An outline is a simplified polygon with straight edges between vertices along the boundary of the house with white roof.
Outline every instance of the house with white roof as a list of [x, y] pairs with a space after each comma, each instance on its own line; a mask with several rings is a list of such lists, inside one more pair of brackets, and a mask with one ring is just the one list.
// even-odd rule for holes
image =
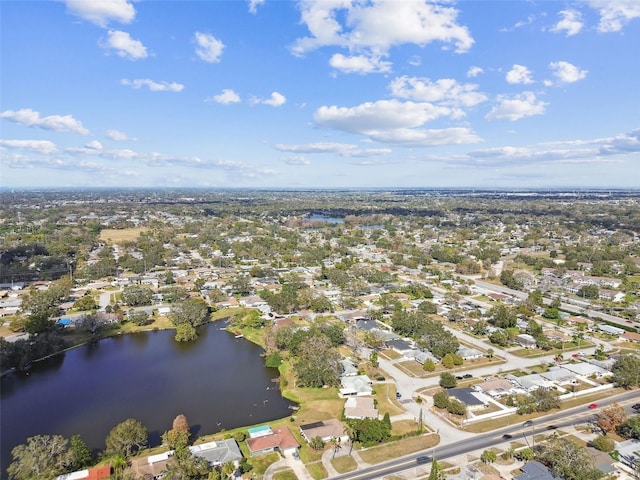
[[373, 394], [372, 381], [367, 375], [358, 375], [356, 376], [344, 376], [340, 378], [341, 386], [340, 390], [340, 395], [345, 396], [370, 396]]

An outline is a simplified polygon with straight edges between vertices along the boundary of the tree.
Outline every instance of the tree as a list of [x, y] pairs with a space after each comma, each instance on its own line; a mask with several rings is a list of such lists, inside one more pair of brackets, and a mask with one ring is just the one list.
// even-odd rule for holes
[[187, 417], [183, 414], [178, 414], [174, 419], [172, 423], [172, 429], [179, 431], [183, 431], [189, 433], [190, 433], [190, 428], [189, 423]]
[[378, 353], [376, 350], [372, 350], [370, 354], [369, 359], [370, 362], [373, 367], [377, 367], [379, 363], [378, 360]]
[[321, 437], [317, 436], [313, 438], [312, 438], [310, 442], [310, 447], [314, 450], [319, 451], [323, 449], [324, 449], [325, 444]]
[[133, 285], [125, 287], [122, 292], [122, 301], [125, 305], [132, 306], [138, 306], [151, 305], [152, 303], [153, 293], [151, 289], [146, 287]]
[[302, 344], [298, 347], [294, 364], [294, 369], [296, 373], [298, 385], [303, 386], [320, 388], [325, 385], [334, 386], [339, 384], [339, 378], [341, 370], [340, 360], [341, 356], [332, 346], [328, 338], [323, 334], [318, 334], [309, 338]]
[[169, 449], [174, 450], [187, 447], [189, 444], [189, 436], [190, 438], [189, 432], [171, 429], [164, 432], [161, 437], [163, 445]]
[[492, 359], [495, 353], [493, 349], [492, 348], [488, 348], [487, 351], [487, 355], [490, 360]]
[[448, 412], [452, 414], [459, 415], [461, 416], [466, 414], [466, 406], [461, 402], [455, 399], [450, 399], [447, 408]]
[[451, 373], [445, 372], [440, 375], [440, 379], [439, 383], [441, 387], [446, 388], [452, 388], [456, 387], [457, 383], [457, 380]]
[[140, 449], [146, 447], [148, 440], [148, 431], [141, 422], [133, 418], [129, 418], [112, 428], [105, 440], [106, 446], [106, 451], [107, 455], [121, 455], [126, 458], [130, 457], [134, 453]]
[[192, 341], [198, 338], [198, 334], [196, 329], [192, 325], [188, 323], [181, 323], [176, 328], [176, 333], [174, 339], [179, 342], [187, 342]]
[[451, 354], [447, 354], [442, 358], [441, 362], [444, 367], [450, 369], [454, 367], [455, 365], [454, 359], [452, 355]]
[[211, 468], [207, 460], [199, 456], [192, 455], [188, 448], [183, 447], [175, 450], [171, 462], [167, 465], [165, 477], [174, 480], [207, 480]]
[[536, 407], [536, 411], [541, 412], [545, 412], [550, 410], [554, 408], [560, 408], [560, 395], [558, 391], [553, 389], [539, 388], [532, 391], [530, 395], [534, 401]]
[[570, 440], [554, 435], [540, 446], [536, 456], [537, 460], [546, 465], [550, 466], [552, 473], [556, 476], [568, 480], [598, 480], [605, 475], [595, 467], [593, 458], [586, 449], [578, 446]]
[[627, 421], [627, 416], [624, 407], [616, 403], [614, 403], [609, 406], [602, 409], [601, 410], [598, 415], [597, 425], [605, 435], [615, 431], [623, 424]]
[[627, 354], [619, 357], [612, 368], [614, 382], [619, 386], [626, 388], [634, 387], [640, 385], [640, 358], [634, 355]]
[[201, 298], [188, 298], [182, 302], [175, 304], [172, 308], [169, 316], [173, 324], [177, 326], [181, 324], [188, 323], [194, 328], [207, 322], [209, 318], [209, 308], [206, 302]]
[[591, 442], [593, 447], [601, 451], [607, 452], [611, 452], [615, 448], [615, 444], [613, 440], [609, 438], [604, 435], [599, 435]]
[[497, 459], [497, 455], [494, 451], [490, 450], [484, 450], [482, 453], [480, 458], [483, 463], [492, 463], [496, 461]]
[[597, 285], [583, 285], [578, 292], [578, 295], [584, 297], [582, 298], [597, 299], [599, 295], [599, 289]]
[[432, 461], [431, 466], [431, 470], [429, 475], [428, 480], [444, 480], [445, 476], [445, 475], [439, 463], [436, 458], [433, 458]]
[[449, 403], [449, 394], [445, 391], [447, 390], [441, 390], [439, 391], [433, 395], [434, 405], [435, 407], [443, 409], [447, 408]]
[[517, 323], [517, 318], [515, 310], [507, 306], [501, 304], [491, 309], [490, 313], [490, 317], [489, 321], [495, 326], [499, 328], [506, 328], [515, 327]]
[[631, 438], [640, 439], [640, 415], [634, 415], [629, 417], [627, 421], [621, 426], [620, 426], [618, 430], [620, 434], [627, 438]]
[[73, 471], [80, 470], [92, 464], [93, 460], [93, 454], [91, 450], [80, 436], [81, 435], [73, 435], [70, 440], [69, 457], [67, 460], [68, 470]]
[[436, 370], [436, 366], [435, 362], [431, 359], [427, 359], [423, 364], [423, 369], [428, 372], [432, 372]]
[[92, 295], [87, 294], [75, 301], [72, 308], [82, 311], [94, 310], [98, 307]]
[[68, 440], [59, 435], [40, 435], [27, 438], [26, 444], [22, 444], [13, 448], [11, 452], [13, 460], [7, 469], [10, 480], [47, 480], [52, 479], [63, 472], [64, 465], [68, 463], [69, 456], [68, 451]]

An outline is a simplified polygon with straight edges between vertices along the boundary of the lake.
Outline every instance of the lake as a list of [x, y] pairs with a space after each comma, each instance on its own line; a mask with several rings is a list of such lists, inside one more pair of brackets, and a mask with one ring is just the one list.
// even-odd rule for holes
[[60, 434], [67, 438], [78, 433], [93, 450], [104, 450], [105, 438], [113, 427], [127, 418], [139, 419], [150, 431], [150, 446], [160, 445], [160, 434], [171, 428], [173, 419], [179, 414], [187, 415], [193, 435], [204, 435], [226, 429], [266, 422], [291, 415], [293, 403], [281, 397], [277, 383], [272, 381], [278, 377], [278, 370], [265, 367], [259, 346], [220, 329], [224, 324], [218, 321], [199, 328], [200, 337], [195, 342], [179, 343], [174, 341], [174, 330], [169, 330], [121, 335], [83, 346], [34, 364], [28, 374], [9, 374], [1, 379], [0, 405], [2, 417], [0, 423], [2, 478], [7, 478], [6, 469], [11, 459], [11, 448], [25, 442], [27, 437], [40, 434]]

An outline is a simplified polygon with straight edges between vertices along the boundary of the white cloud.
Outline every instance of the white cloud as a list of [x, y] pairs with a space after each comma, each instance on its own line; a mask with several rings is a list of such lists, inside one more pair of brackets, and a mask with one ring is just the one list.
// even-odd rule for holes
[[411, 129], [405, 128], [383, 131], [371, 132], [370, 137], [374, 140], [387, 143], [403, 144], [411, 146], [430, 146], [453, 145], [477, 143], [483, 140], [467, 127], [452, 127], [454, 128], [436, 129]]
[[313, 116], [317, 126], [366, 135], [372, 140], [379, 142], [398, 143], [420, 146], [426, 146], [477, 142], [481, 139], [468, 128], [427, 129], [423, 130], [417, 128], [428, 122], [444, 116], [455, 118], [460, 117], [460, 109], [434, 105], [427, 102], [403, 102], [396, 100], [384, 100], [375, 102], [368, 102], [352, 108], [332, 106], [325, 106], [318, 108]]
[[531, 24], [536, 20], [536, 16], [534, 15], [529, 15], [526, 20], [522, 20], [517, 22], [513, 25], [510, 27], [504, 27], [499, 30], [502, 32], [510, 32], [523, 27]]
[[391, 62], [383, 61], [378, 56], [377, 58], [369, 56], [359, 55], [347, 56], [337, 53], [332, 56], [329, 62], [330, 66], [345, 73], [358, 73], [362, 74], [375, 73], [380, 73], [389, 72], [391, 69]]
[[0, 114], [0, 118], [6, 118], [9, 120], [22, 125], [33, 126], [49, 130], [74, 132], [83, 135], [89, 135], [89, 131], [83, 127], [82, 123], [75, 119], [70, 115], [53, 115], [45, 117], [40, 117], [40, 113], [30, 109], [21, 109], [17, 111], [7, 110]]
[[310, 165], [311, 161], [307, 159], [303, 156], [292, 156], [290, 157], [285, 157], [281, 158], [281, 160], [290, 165]]
[[484, 70], [480, 67], [476, 66], [472, 66], [467, 72], [467, 77], [472, 78], [476, 77], [479, 75], [484, 73]]
[[206, 62], [213, 63], [219, 62], [225, 45], [219, 40], [212, 35], [199, 32], [195, 32], [195, 40], [197, 45], [196, 53], [200, 59]]
[[350, 144], [327, 142], [318, 142], [309, 144], [295, 144], [291, 145], [285, 144], [277, 144], [274, 146], [277, 150], [295, 153], [307, 153], [314, 154], [331, 153], [346, 157], [368, 157], [385, 155], [391, 153], [391, 149], [379, 148], [363, 149], [354, 144]]
[[434, 82], [427, 78], [423, 78], [403, 76], [397, 78], [392, 81], [389, 87], [393, 95], [397, 97], [424, 102], [433, 102], [456, 106], [471, 107], [488, 100], [485, 94], [476, 91], [479, 85], [471, 84], [458, 84], [456, 80], [452, 79], [440, 79]]
[[573, 10], [562, 10], [557, 14], [563, 18], [553, 27], [552, 27], [551, 31], [556, 32], [566, 32], [567, 37], [575, 35], [580, 32], [583, 26], [582, 16], [581, 16], [580, 12]]
[[211, 101], [222, 104], [228, 104], [237, 103], [241, 101], [240, 97], [234, 90], [230, 89], [223, 89], [221, 93], [212, 97], [205, 99], [205, 101]]
[[563, 61], [556, 62], [552, 62], [548, 65], [554, 76], [558, 79], [560, 83], [573, 83], [586, 78], [588, 71], [580, 69], [571, 63]]
[[531, 76], [532, 72], [525, 66], [514, 64], [511, 70], [507, 73], [506, 77], [506, 81], [511, 84], [529, 84], [533, 83]]
[[269, 105], [275, 107], [283, 106], [286, 102], [286, 97], [275, 90], [268, 99], [260, 99], [254, 96], [251, 100], [252, 105], [260, 104]]
[[71, 13], [104, 28], [111, 21], [127, 24], [133, 20], [136, 12], [132, 4], [126, 0], [65, 0], [67, 8]]
[[166, 82], [156, 82], [150, 79], [137, 79], [131, 80], [125, 79], [121, 79], [120, 83], [125, 86], [128, 86], [134, 89], [139, 89], [143, 87], [148, 87], [150, 91], [156, 92], [159, 91], [163, 91], [180, 92], [184, 89], [184, 85], [174, 82], [170, 83]]
[[111, 140], [116, 141], [122, 141], [129, 140], [129, 138], [127, 134], [121, 131], [113, 129], [111, 129], [106, 131], [106, 137]]
[[417, 127], [427, 122], [443, 116], [449, 116], [452, 112], [450, 108], [435, 106], [429, 103], [403, 102], [396, 100], [383, 100], [375, 102], [367, 102], [354, 107], [321, 106], [314, 114], [314, 120], [321, 127], [331, 128], [356, 133], [367, 133], [373, 131], [401, 128]]
[[515, 164], [522, 165], [526, 164], [561, 163], [610, 163], [613, 156], [640, 152], [640, 128], [627, 134], [623, 134], [613, 137], [545, 143], [519, 147], [511, 146], [504, 146], [473, 151], [464, 156], [455, 158], [454, 162], [466, 163], [471, 162], [479, 164], [494, 165]]
[[377, 56], [386, 55], [391, 47], [408, 43], [423, 46], [435, 41], [454, 45], [457, 52], [467, 52], [474, 42], [467, 28], [457, 23], [458, 10], [444, 5], [428, 3], [420, 0], [379, 0], [375, 2], [363, 2], [356, 0], [303, 0], [301, 4], [301, 21], [309, 28], [310, 36], [298, 39], [291, 48], [292, 52], [297, 55], [302, 55], [309, 51], [326, 46], [335, 46], [345, 48], [352, 52], [369, 52]]
[[589, 0], [589, 5], [593, 8], [597, 10], [600, 16], [600, 20], [597, 28], [600, 33], [616, 32], [620, 31], [629, 21], [636, 18], [640, 18], [640, 3], [636, 0]]
[[500, 104], [492, 108], [491, 112], [485, 116], [488, 120], [501, 119], [506, 119], [511, 121], [515, 121], [525, 117], [543, 114], [547, 104], [538, 100], [533, 92], [527, 91], [510, 98], [503, 96], [498, 97]]
[[58, 150], [56, 146], [53, 142], [45, 140], [4, 140], [0, 139], [0, 146], [13, 149], [29, 151], [45, 155], [56, 154]]
[[98, 141], [96, 140], [92, 140], [94, 141], [89, 142], [86, 144], [85, 145], [86, 148], [97, 150], [101, 150], [103, 149], [103, 145]]
[[115, 50], [118, 56], [132, 60], [144, 59], [148, 56], [146, 47], [138, 40], [133, 40], [127, 32], [110, 30], [106, 41], [99, 43], [102, 48]]
[[249, 12], [253, 14], [257, 14], [257, 7], [264, 4], [266, 0], [249, 0]]

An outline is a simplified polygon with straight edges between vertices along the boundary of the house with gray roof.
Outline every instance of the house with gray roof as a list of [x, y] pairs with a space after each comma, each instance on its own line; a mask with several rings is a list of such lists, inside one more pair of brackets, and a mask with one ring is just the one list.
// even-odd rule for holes
[[606, 369], [594, 364], [582, 362], [578, 363], [569, 363], [561, 365], [561, 368], [571, 372], [578, 376], [587, 377], [594, 375], [599, 378], [612, 373]]
[[450, 398], [454, 398], [464, 404], [470, 411], [480, 410], [488, 407], [489, 403], [484, 394], [474, 391], [474, 389], [466, 387], [467, 388], [454, 388], [446, 390]]
[[243, 456], [237, 443], [234, 439], [214, 441], [188, 447], [192, 455], [203, 458], [208, 461], [211, 466], [221, 465], [228, 462], [233, 462], [237, 467]]
[[341, 375], [344, 376], [355, 376], [359, 374], [358, 369], [356, 365], [354, 364], [352, 360], [345, 358], [344, 358], [340, 360], [340, 363], [342, 367], [342, 371]]
[[515, 477], [514, 476], [514, 480], [562, 480], [564, 479], [554, 476], [548, 468], [541, 463], [536, 461], [531, 461], [524, 464], [521, 468], [521, 470], [523, 473]]

